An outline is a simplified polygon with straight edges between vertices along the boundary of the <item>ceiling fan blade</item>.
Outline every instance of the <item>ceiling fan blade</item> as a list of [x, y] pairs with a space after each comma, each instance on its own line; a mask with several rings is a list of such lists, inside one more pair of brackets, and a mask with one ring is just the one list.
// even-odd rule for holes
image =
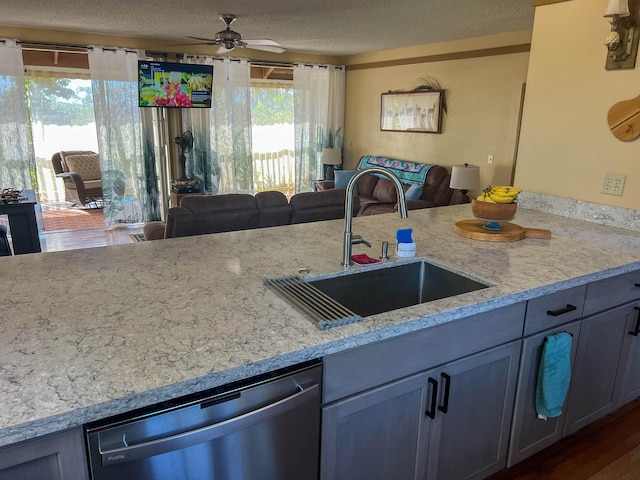
[[284, 48], [280, 47], [268, 46], [254, 45], [248, 44], [247, 47], [252, 49], [276, 53], [282, 53], [286, 51]]
[[252, 39], [247, 40], [243, 40], [246, 44], [251, 46], [256, 45], [269, 46], [280, 47], [279, 43], [273, 40], [267, 39]]
[[166, 45], [169, 47], [189, 46], [207, 45], [211, 45], [211, 42], [202, 42], [200, 43], [194, 43], [178, 44]]
[[204, 41], [209, 42], [215, 42], [215, 39], [205, 38], [199, 37], [187, 36], [187, 38], [192, 38], [192, 39]]

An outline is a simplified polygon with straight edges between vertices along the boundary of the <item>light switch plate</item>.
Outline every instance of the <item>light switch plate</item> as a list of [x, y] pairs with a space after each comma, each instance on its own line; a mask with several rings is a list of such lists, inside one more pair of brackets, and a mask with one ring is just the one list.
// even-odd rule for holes
[[606, 194], [619, 196], [623, 196], [624, 185], [626, 176], [621, 174], [605, 173], [603, 180], [601, 193]]

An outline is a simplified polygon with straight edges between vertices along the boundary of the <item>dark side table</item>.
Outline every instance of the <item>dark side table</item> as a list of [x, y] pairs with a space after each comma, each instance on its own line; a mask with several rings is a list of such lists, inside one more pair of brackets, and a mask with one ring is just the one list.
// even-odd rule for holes
[[0, 201], [0, 214], [6, 214], [8, 217], [14, 255], [41, 252], [41, 248], [35, 212], [35, 208], [37, 201], [33, 198], [26, 198], [28, 199], [15, 202], [8, 202]]

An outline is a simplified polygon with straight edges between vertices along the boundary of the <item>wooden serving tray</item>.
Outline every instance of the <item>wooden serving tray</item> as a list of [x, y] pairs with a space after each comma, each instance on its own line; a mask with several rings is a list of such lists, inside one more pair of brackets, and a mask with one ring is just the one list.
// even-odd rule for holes
[[471, 220], [456, 221], [455, 228], [455, 232], [464, 237], [476, 240], [495, 242], [509, 242], [518, 241], [524, 238], [551, 239], [551, 231], [546, 229], [524, 228], [516, 224], [507, 222], [501, 224], [502, 230], [498, 231], [488, 230], [482, 227], [488, 222], [479, 220]]

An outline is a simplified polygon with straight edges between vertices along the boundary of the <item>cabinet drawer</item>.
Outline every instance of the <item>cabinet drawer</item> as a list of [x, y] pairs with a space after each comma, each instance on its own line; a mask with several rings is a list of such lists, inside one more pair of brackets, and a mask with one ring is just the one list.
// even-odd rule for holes
[[587, 287], [585, 285], [565, 290], [534, 299], [529, 301], [527, 305], [524, 334], [526, 336], [557, 326], [582, 317], [586, 291]]
[[324, 366], [323, 403], [330, 403], [336, 400], [475, 353], [521, 338], [524, 324], [525, 303], [520, 303], [492, 311], [460, 319], [429, 328], [325, 357]]
[[590, 283], [587, 288], [584, 310], [585, 316], [632, 301], [640, 299], [640, 270], [636, 270], [628, 273]]

